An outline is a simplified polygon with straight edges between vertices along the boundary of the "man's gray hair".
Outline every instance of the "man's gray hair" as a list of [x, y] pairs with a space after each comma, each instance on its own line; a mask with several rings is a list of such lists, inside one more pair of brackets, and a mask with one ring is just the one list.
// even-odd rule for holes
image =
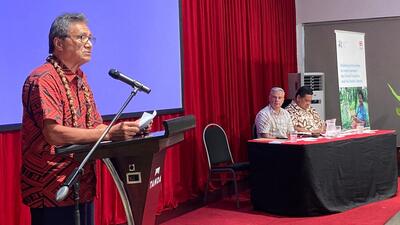
[[54, 46], [53, 41], [55, 37], [57, 37], [63, 39], [67, 37], [68, 37], [68, 33], [70, 25], [73, 23], [77, 22], [81, 22], [87, 24], [88, 22], [85, 15], [81, 13], [66, 13], [57, 17], [53, 22], [50, 29], [49, 34], [49, 53], [52, 54], [54, 50]]
[[277, 92], [281, 92], [285, 93], [285, 92], [282, 88], [278, 87], [273, 87], [272, 89], [271, 87], [270, 94]]

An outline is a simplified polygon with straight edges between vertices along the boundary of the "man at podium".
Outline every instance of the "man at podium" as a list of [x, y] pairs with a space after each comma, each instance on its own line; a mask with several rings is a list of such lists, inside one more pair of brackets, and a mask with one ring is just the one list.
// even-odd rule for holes
[[[102, 122], [102, 118], [96, 107], [92, 93], [85, 74], [80, 68], [84, 64], [90, 61], [95, 39], [88, 26], [87, 20], [83, 14], [74, 14], [68, 13], [58, 16], [52, 23], [49, 34], [49, 55], [44, 64], [34, 69], [24, 82], [22, 95], [23, 105], [22, 142], [22, 178], [21, 185], [23, 202], [31, 208], [32, 225], [59, 224], [74, 224], [74, 199], [71, 193], [64, 201], [59, 202], [55, 201], [55, 194], [65, 180], [80, 163], [71, 158], [67, 158], [55, 155], [55, 146], [95, 142], [102, 134], [106, 127]], [[89, 163], [85, 168], [80, 179], [80, 200], [81, 224], [93, 224], [93, 206], [92, 201], [95, 194], [95, 187], [96, 181], [93, 163]], [[123, 122], [113, 126], [105, 139], [110, 140], [121, 140], [130, 139], [139, 132], [138, 121], [132, 122]]]

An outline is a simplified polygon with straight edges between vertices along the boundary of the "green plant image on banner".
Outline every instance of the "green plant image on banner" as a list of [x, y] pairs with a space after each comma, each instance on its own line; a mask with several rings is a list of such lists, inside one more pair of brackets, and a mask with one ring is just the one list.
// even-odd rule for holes
[[[400, 104], [400, 94], [399, 96], [396, 92], [388, 82], [387, 84], [389, 88], [389, 89], [396, 100], [399, 101]], [[395, 109], [396, 115], [400, 117], [400, 107], [396, 107], [396, 111]]]
[[363, 123], [365, 127], [370, 127], [369, 117], [368, 110], [368, 103], [367, 88], [357, 87], [345, 87], [339, 88], [340, 108], [341, 117], [342, 125], [343, 129], [354, 129], [357, 123]]

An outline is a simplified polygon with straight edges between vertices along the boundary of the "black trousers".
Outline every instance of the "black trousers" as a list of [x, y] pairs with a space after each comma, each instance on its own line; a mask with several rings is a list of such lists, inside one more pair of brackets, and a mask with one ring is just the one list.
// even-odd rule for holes
[[[70, 206], [60, 207], [38, 208], [30, 208], [31, 216], [31, 225], [74, 225], [75, 223], [74, 214], [75, 216], [75, 206], [74, 205]], [[94, 225], [94, 210], [93, 201], [88, 203], [84, 203], [79, 205], [80, 215], [80, 225]]]

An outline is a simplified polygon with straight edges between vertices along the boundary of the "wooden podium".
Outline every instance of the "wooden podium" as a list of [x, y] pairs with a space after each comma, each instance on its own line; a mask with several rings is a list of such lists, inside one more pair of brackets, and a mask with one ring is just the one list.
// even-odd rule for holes
[[[131, 140], [114, 142], [109, 141], [103, 142], [93, 154], [91, 159], [102, 159], [106, 165], [113, 178], [121, 198], [127, 218], [128, 225], [154, 225], [159, 193], [161, 186], [165, 154], [165, 149], [175, 144], [184, 140], [184, 132], [195, 127], [195, 119], [193, 115], [189, 115], [164, 121], [163, 123], [165, 131], [154, 132], [142, 137], [137, 137]], [[56, 154], [69, 154], [74, 153], [75, 158], [82, 160], [94, 144], [88, 144], [86, 145], [73, 145], [56, 149]]]

